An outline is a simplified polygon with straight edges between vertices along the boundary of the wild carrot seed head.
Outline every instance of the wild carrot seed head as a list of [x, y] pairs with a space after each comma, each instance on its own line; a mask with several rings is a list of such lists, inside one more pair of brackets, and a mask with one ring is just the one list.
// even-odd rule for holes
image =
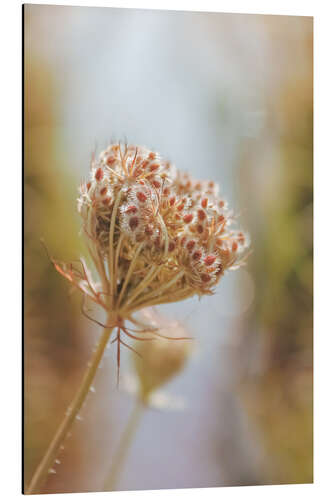
[[[179, 300], [192, 295], [210, 293], [226, 270], [241, 264], [248, 246], [248, 237], [241, 231], [232, 229], [234, 218], [228, 209], [226, 201], [218, 196], [218, 185], [212, 181], [195, 181], [189, 174], [180, 172], [158, 154], [140, 146], [112, 144], [96, 159], [92, 160], [90, 180], [81, 185], [78, 207], [86, 232], [105, 262], [117, 258], [117, 287], [124, 282], [131, 266], [131, 272], [128, 278], [127, 290], [129, 297], [139, 288], [141, 292], [131, 303], [136, 305], [159, 301]], [[140, 285], [150, 271], [152, 276], [146, 287]], [[156, 266], [156, 273], [151, 272], [152, 266]]]

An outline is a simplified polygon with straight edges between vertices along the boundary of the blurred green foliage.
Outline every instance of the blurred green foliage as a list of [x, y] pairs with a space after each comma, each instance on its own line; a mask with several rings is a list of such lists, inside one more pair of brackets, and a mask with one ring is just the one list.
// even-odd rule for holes
[[273, 195], [260, 197], [262, 205], [261, 209], [265, 222], [256, 229], [254, 239], [254, 252], [251, 260], [256, 281], [257, 299], [251, 323], [250, 342], [257, 342], [264, 353], [263, 367], [254, 374], [248, 375], [242, 386], [242, 393], [249, 412], [261, 437], [265, 455], [265, 467], [268, 483], [308, 483], [313, 481], [313, 406], [312, 394], [313, 298], [313, 149], [312, 84], [310, 75], [308, 80], [292, 81], [285, 87], [271, 109], [278, 122], [276, 130], [280, 135], [277, 162], [279, 174], [273, 187]]
[[74, 302], [68, 300], [68, 285], [55, 271], [40, 240], [44, 239], [51, 253], [62, 258], [77, 256], [77, 237], [78, 229], [73, 201], [75, 197], [68, 186], [75, 186], [74, 182], [63, 183], [68, 176], [62, 169], [63, 156], [58, 146], [59, 142], [54, 124], [56, 118], [54, 106], [56, 99], [53, 75], [47, 73], [47, 66], [43, 63], [31, 60], [31, 54], [26, 54], [25, 65], [24, 154], [24, 349], [25, 372], [24, 411], [24, 462], [25, 484], [28, 482], [58, 425], [72, 391], [70, 380], [76, 368], [77, 355], [80, 351], [80, 333], [78, 329], [77, 313], [73, 312]]

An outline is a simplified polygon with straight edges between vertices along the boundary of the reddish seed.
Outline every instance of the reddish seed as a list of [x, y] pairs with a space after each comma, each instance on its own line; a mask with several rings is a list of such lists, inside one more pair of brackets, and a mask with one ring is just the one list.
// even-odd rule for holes
[[101, 202], [105, 205], [108, 206], [110, 204], [111, 200], [111, 199], [112, 198], [108, 197], [106, 198]]
[[195, 246], [195, 241], [191, 240], [187, 243], [186, 248], [187, 248], [189, 252], [191, 252]]
[[166, 197], [167, 196], [170, 194], [170, 189], [166, 187], [165, 189], [164, 187], [163, 193]]
[[104, 175], [103, 170], [100, 166], [96, 171], [95, 173], [95, 177], [96, 181], [101, 181]]
[[181, 204], [177, 206], [177, 209], [179, 212], [183, 210], [184, 206], [184, 205], [182, 202]]
[[148, 157], [150, 160], [154, 160], [156, 157], [156, 153], [152, 152], [150, 152], [148, 156]]
[[215, 187], [215, 183], [212, 181], [211, 180], [208, 184], [208, 187], [212, 189], [213, 188]]
[[88, 182], [86, 185], [88, 192], [91, 186], [91, 182]]
[[133, 231], [138, 227], [139, 223], [139, 221], [138, 217], [131, 217], [129, 220], [129, 225], [131, 230]]
[[199, 220], [203, 221], [206, 217], [206, 215], [204, 211], [205, 210], [199, 209], [197, 212]]
[[147, 201], [147, 196], [141, 191], [140, 191], [136, 193], [136, 196], [139, 201], [142, 202], [142, 203]]
[[197, 227], [197, 232], [200, 234], [202, 234], [204, 230], [204, 227], [200, 224], [198, 224]]
[[149, 169], [150, 169], [151, 172], [153, 172], [157, 170], [158, 170], [159, 166], [159, 164], [155, 163], [151, 165]]
[[217, 272], [215, 274], [216, 277], [218, 277], [222, 275], [223, 275], [223, 270], [222, 266], [219, 266]]
[[184, 246], [186, 241], [186, 237], [185, 236], [181, 238], [180, 243], [183, 248]]
[[202, 252], [199, 250], [198, 250], [194, 252], [192, 256], [193, 260], [197, 261], [200, 260], [201, 256], [202, 256]]
[[235, 241], [233, 241], [232, 246], [232, 251], [235, 252], [237, 251], [238, 247], [238, 243]]
[[203, 198], [205, 199], [202, 199], [201, 204], [202, 208], [207, 208], [208, 203], [208, 199], [207, 198]]
[[116, 160], [117, 159], [111, 156], [110, 155], [107, 159], [106, 164], [107, 162], [107, 165], [111, 167], [115, 162]]
[[105, 195], [107, 191], [107, 187], [103, 187], [100, 191], [100, 193], [103, 197]]
[[133, 174], [133, 175], [137, 177], [142, 174], [142, 168], [139, 166], [137, 166], [134, 171]]
[[243, 245], [245, 242], [245, 237], [243, 233], [239, 233], [238, 236], [238, 240], [241, 245]]
[[187, 224], [192, 222], [193, 218], [193, 214], [186, 214], [183, 219], [186, 224], [187, 222]]
[[204, 273], [202, 273], [201, 276], [201, 281], [204, 283], [208, 283], [211, 279], [212, 278], [208, 275], [210, 274]]
[[174, 196], [170, 198], [169, 201], [169, 205], [172, 206], [175, 204], [176, 199]]
[[169, 243], [168, 248], [169, 252], [172, 252], [175, 248], [176, 246], [174, 242], [172, 241], [170, 242]]
[[145, 228], [145, 234], [149, 236], [152, 236], [153, 232], [153, 229], [151, 225], [147, 225]]
[[217, 219], [217, 221], [220, 225], [221, 224], [225, 221], [225, 217], [223, 215], [219, 215]]
[[209, 255], [205, 257], [204, 261], [205, 265], [210, 266], [215, 262], [216, 258], [216, 256], [214, 255]]
[[216, 238], [216, 244], [220, 246], [223, 244], [223, 239], [221, 238]]
[[161, 187], [161, 183], [158, 181], [155, 180], [151, 183], [153, 184], [155, 188], [159, 189]]
[[133, 214], [137, 213], [138, 210], [136, 206], [135, 205], [131, 205], [127, 207], [126, 212], [128, 214]]

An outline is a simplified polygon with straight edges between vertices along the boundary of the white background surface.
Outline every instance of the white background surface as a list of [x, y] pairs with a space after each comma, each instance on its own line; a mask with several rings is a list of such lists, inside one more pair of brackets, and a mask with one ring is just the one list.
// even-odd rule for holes
[[[332, 378], [331, 365], [332, 347], [331, 290], [332, 276], [330, 255], [332, 246], [331, 224], [332, 154], [330, 148], [331, 141], [332, 93], [331, 45], [332, 19], [327, 2], [316, 2], [324, 8], [314, 6], [314, 2], [179, 2], [63, 2], [64, 5], [91, 5], [129, 7], [203, 9], [207, 11], [306, 15], [315, 15], [315, 259], [315, 425], [315, 485], [251, 487], [196, 490], [176, 490], [152, 492], [133, 492], [113, 493], [114, 498], [200, 498], [203, 494], [208, 498], [238, 498], [243, 496], [247, 498], [260, 498], [268, 495], [273, 498], [301, 496], [305, 498], [328, 498], [333, 489], [331, 482], [332, 417], [331, 386], [330, 382]], [[2, 308], [3, 320], [1, 368], [3, 396], [1, 418], [1, 461], [1, 492], [4, 498], [19, 498], [21, 467], [20, 447], [21, 443], [21, 394], [20, 390], [21, 376], [21, 297], [20, 293], [21, 255], [20, 223], [21, 201], [21, 137], [20, 123], [21, 105], [21, 70], [19, 61], [21, 49], [21, 12], [19, 2], [3, 2], [1, 19], [4, 25], [1, 29], [2, 72], [1, 85], [6, 84], [1, 93], [2, 149], [5, 154], [2, 164], [2, 230], [1, 234], [2, 266]], [[95, 493], [102, 498], [107, 498], [109, 493]], [[75, 498], [86, 498], [84, 494], [76, 494]], [[63, 498], [56, 494], [55, 498]]]

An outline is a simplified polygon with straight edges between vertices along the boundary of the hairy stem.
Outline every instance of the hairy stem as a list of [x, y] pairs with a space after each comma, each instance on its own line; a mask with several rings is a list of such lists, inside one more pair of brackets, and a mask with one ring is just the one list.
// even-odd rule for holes
[[111, 467], [103, 488], [103, 491], [113, 491], [115, 488], [124, 464], [131, 444], [139, 423], [144, 410], [144, 406], [139, 398], [138, 398], [125, 428], [121, 436], [118, 446], [114, 455]]
[[[24, 493], [29, 494], [38, 493], [46, 478], [50, 467], [53, 465], [60, 447], [67, 435], [86, 398], [96, 373], [111, 334], [113, 328], [105, 328], [102, 333], [97, 345], [95, 352], [88, 363], [88, 367], [85, 373], [80, 386], [73, 400], [68, 409], [64, 418], [59, 427], [46, 452], [35, 472], [28, 488]], [[109, 313], [106, 324], [111, 325], [114, 320], [114, 314]]]

